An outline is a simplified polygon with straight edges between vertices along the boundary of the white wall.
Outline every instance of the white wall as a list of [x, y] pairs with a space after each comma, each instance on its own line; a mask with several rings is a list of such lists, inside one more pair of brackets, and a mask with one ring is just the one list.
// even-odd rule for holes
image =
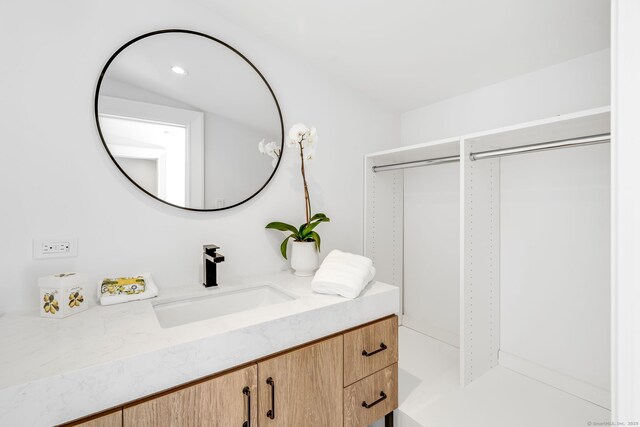
[[460, 180], [459, 163], [420, 168], [404, 169], [404, 291], [403, 325], [453, 345], [459, 348], [460, 311]]
[[[265, 191], [245, 205], [228, 211], [204, 213], [177, 210], [145, 196], [122, 175], [106, 154], [97, 134], [93, 114], [94, 89], [105, 60], [121, 45], [137, 35], [162, 28], [190, 28], [220, 38], [240, 50], [261, 70], [279, 99], [287, 128], [298, 121], [317, 126], [319, 133], [318, 158], [309, 168], [313, 211], [325, 211], [333, 221], [318, 228], [323, 238], [323, 253], [333, 248], [362, 252], [362, 154], [393, 145], [399, 138], [399, 117], [377, 107], [246, 32], [216, 17], [208, 10], [184, 0], [90, 2], [71, 0], [62, 3], [41, 0], [0, 3], [0, 50], [3, 54], [0, 72], [0, 127], [3, 133], [3, 150], [0, 156], [0, 192], [2, 196], [0, 246], [0, 311], [34, 310], [38, 301], [36, 287], [38, 276], [70, 270], [88, 272], [93, 283], [105, 274], [151, 271], [162, 288], [199, 281], [202, 244], [217, 243], [227, 258], [219, 269], [221, 279], [283, 269], [286, 265], [278, 253], [281, 233], [263, 228], [271, 219], [302, 223], [304, 211], [297, 159], [290, 150], [285, 153], [281, 168]], [[79, 237], [79, 256], [75, 258], [37, 261], [32, 260], [32, 237]]]
[[253, 195], [265, 182], [273, 172], [272, 160], [270, 156], [260, 153], [258, 149], [258, 142], [264, 138], [266, 143], [273, 141], [280, 143], [279, 135], [274, 136], [231, 119], [210, 113], [205, 113], [204, 128], [205, 143], [204, 148], [205, 176], [205, 207], [210, 209], [216, 207], [216, 199], [223, 198], [226, 206], [232, 205]]
[[609, 144], [591, 146], [500, 158], [500, 350], [535, 364], [582, 381], [606, 391], [610, 388], [610, 190]]
[[610, 105], [610, 51], [607, 49], [533, 72], [404, 113], [401, 117], [401, 141], [403, 146], [426, 142], [432, 140], [497, 128], [577, 111]]
[[157, 196], [158, 192], [158, 159], [145, 159], [121, 157], [116, 157], [119, 164], [135, 182], [151, 193]]
[[637, 46], [640, 35], [640, 2], [633, 0], [614, 0], [612, 10], [612, 51], [613, 83], [612, 87], [613, 139], [612, 149], [613, 197], [612, 230], [613, 236], [612, 279], [613, 283], [612, 304], [613, 317], [612, 334], [613, 353], [612, 357], [613, 413], [612, 420], [621, 422], [640, 421], [640, 273], [640, 210], [640, 167], [638, 169], [640, 124], [638, 113], [640, 109], [640, 51]]

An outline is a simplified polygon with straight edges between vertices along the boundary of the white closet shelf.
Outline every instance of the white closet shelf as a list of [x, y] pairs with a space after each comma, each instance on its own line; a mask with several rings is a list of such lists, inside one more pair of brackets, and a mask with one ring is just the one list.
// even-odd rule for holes
[[460, 150], [459, 148], [460, 138], [454, 137], [425, 143], [367, 154], [365, 157], [372, 165], [380, 165], [388, 163], [392, 163], [418, 160], [423, 158], [442, 157], [458, 155]]
[[573, 138], [579, 136], [608, 133], [610, 129], [610, 107], [607, 106], [578, 112], [490, 130], [472, 133], [423, 143], [370, 153], [365, 156], [365, 160], [372, 164], [380, 165], [385, 163], [413, 161], [426, 158], [452, 156], [460, 154], [459, 144], [462, 140], [468, 143], [479, 142], [494, 149], [516, 147], [549, 141]]
[[604, 134], [610, 132], [610, 106], [563, 115], [493, 130], [468, 134], [461, 137], [467, 144], [478, 143], [484, 149], [499, 149], [516, 147], [556, 140], [575, 138], [581, 136]]

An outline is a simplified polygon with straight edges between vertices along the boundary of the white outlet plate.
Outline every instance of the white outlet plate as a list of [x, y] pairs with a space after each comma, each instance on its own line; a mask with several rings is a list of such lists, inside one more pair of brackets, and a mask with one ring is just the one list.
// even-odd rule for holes
[[62, 258], [69, 257], [74, 257], [78, 255], [78, 238], [44, 239], [40, 238], [38, 239], [33, 239], [33, 259], [39, 259]]

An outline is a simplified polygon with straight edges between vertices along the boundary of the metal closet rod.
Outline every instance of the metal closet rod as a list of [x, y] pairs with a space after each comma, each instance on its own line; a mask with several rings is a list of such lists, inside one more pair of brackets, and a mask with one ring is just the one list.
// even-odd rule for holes
[[[527, 145], [510, 148], [491, 150], [474, 153], [470, 153], [469, 157], [471, 161], [528, 153], [580, 146], [591, 145], [610, 142], [610, 134], [600, 134], [590, 136], [567, 139]], [[373, 172], [379, 172], [418, 167], [457, 162], [461, 159], [459, 155], [451, 156], [397, 163], [377, 166], [372, 167]]]

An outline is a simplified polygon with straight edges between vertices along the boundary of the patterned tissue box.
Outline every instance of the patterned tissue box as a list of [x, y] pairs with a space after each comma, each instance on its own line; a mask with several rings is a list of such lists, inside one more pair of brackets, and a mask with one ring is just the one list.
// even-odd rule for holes
[[50, 318], [63, 318], [84, 311], [88, 308], [88, 303], [85, 298], [85, 289], [87, 289], [88, 278], [86, 274], [71, 272], [53, 275], [40, 278], [38, 282], [40, 290], [40, 316]]

